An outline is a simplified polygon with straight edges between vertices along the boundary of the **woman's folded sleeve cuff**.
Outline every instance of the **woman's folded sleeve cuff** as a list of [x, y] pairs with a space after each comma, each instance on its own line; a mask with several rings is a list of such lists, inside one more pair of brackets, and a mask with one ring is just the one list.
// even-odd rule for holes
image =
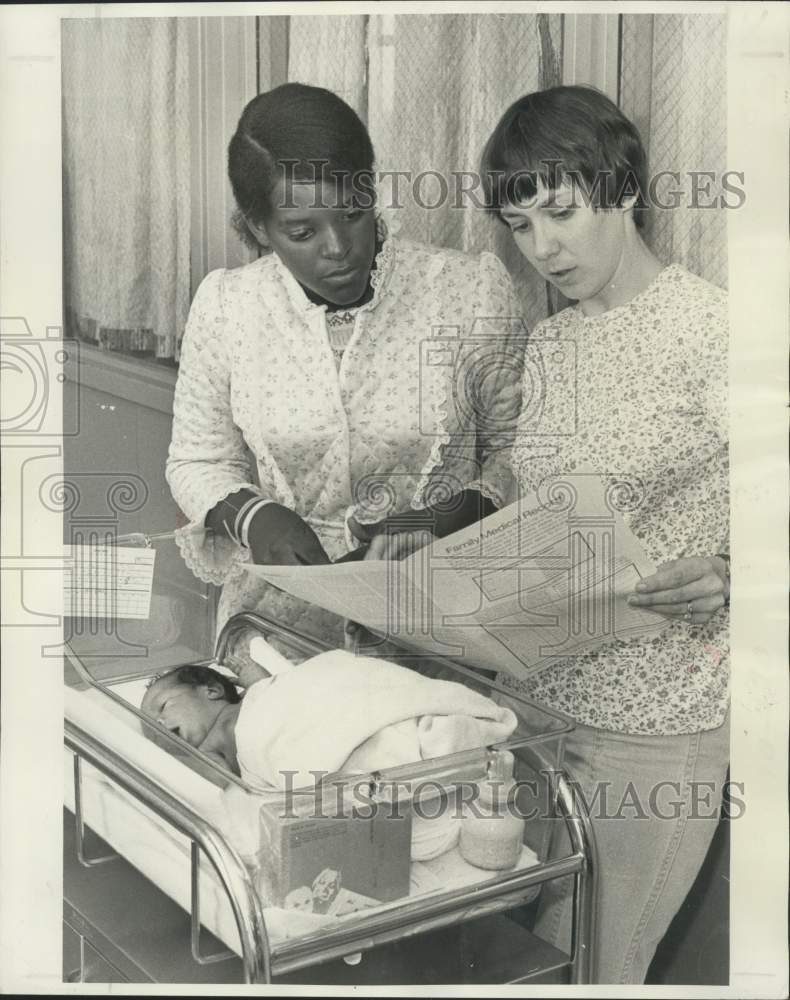
[[196, 577], [204, 582], [220, 586], [224, 583], [235, 567], [250, 560], [250, 552], [223, 532], [214, 532], [205, 527], [205, 517], [222, 500], [243, 488], [262, 496], [257, 486], [250, 483], [236, 483], [223, 487], [205, 502], [205, 508], [199, 511], [189, 511], [193, 516], [189, 524], [175, 531], [175, 540], [186, 564]]
[[500, 510], [512, 501], [514, 490], [514, 479], [508, 463], [499, 468], [490, 468], [485, 471], [482, 478], [468, 483], [464, 489], [477, 491], [484, 497], [489, 500]]

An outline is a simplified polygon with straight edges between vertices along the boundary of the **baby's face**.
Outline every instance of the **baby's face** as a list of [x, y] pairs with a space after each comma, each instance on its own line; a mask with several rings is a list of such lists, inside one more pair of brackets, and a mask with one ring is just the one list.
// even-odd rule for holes
[[207, 685], [195, 686], [179, 683], [166, 677], [153, 683], [146, 692], [141, 705], [142, 712], [149, 716], [193, 746], [198, 747], [202, 744], [226, 702], [216, 696], [216, 691]]

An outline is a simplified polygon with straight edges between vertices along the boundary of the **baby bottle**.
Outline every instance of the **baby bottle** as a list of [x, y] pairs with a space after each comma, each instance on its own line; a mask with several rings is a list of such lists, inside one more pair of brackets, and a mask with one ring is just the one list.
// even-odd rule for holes
[[479, 795], [473, 802], [467, 804], [461, 824], [459, 847], [462, 857], [469, 863], [479, 868], [491, 870], [503, 870], [515, 867], [521, 854], [525, 821], [516, 813], [514, 796], [515, 782], [513, 774], [514, 756], [510, 751], [497, 751], [489, 764], [487, 778], [478, 783]]

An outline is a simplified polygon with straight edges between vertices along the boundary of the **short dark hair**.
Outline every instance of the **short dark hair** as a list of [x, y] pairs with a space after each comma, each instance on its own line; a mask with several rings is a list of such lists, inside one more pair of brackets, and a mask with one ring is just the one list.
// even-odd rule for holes
[[189, 664], [180, 666], [156, 676], [150, 683], [149, 687], [160, 681], [169, 681], [173, 683], [194, 687], [204, 686], [213, 683], [219, 684], [223, 689], [225, 701], [236, 704], [240, 701], [241, 697], [233, 681], [228, 677], [209, 667], [198, 664]]
[[[244, 217], [258, 224], [266, 218], [270, 205], [270, 196], [278, 181], [285, 179], [312, 183], [327, 178], [356, 178], [366, 174], [372, 176], [374, 161], [373, 147], [367, 129], [355, 111], [337, 95], [326, 89], [298, 83], [287, 83], [259, 95], [246, 105], [228, 148], [228, 173], [238, 211], [233, 222], [241, 236], [249, 241]], [[371, 190], [371, 180], [363, 181], [366, 190]]]
[[585, 197], [589, 195], [594, 208], [614, 208], [630, 195], [636, 195], [634, 222], [642, 227], [647, 206], [646, 198], [647, 164], [645, 151], [637, 128], [607, 96], [594, 88], [585, 86], [558, 86], [526, 95], [514, 102], [504, 113], [486, 144], [482, 157], [481, 171], [488, 209], [498, 216], [503, 206], [534, 198], [539, 183], [553, 191], [565, 181], [582, 187]]

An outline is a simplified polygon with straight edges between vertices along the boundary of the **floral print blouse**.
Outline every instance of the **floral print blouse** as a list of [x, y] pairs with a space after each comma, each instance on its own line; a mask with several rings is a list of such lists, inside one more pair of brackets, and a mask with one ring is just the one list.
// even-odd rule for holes
[[519, 410], [523, 330], [509, 275], [494, 254], [469, 255], [389, 237], [385, 239], [375, 262], [373, 299], [355, 312], [353, 331], [336, 363], [324, 307], [313, 304], [275, 253], [237, 269], [211, 271], [200, 285], [192, 303], [182, 347], [167, 477], [173, 496], [191, 523], [178, 539], [187, 564], [202, 580], [223, 585], [217, 625], [239, 610], [255, 610], [334, 643], [343, 641], [336, 617], [295, 600], [241, 570], [250, 553], [226, 537], [191, 532], [223, 497], [247, 487], [296, 511], [315, 530], [331, 560], [353, 547], [346, 525], [349, 514], [368, 524], [475, 485], [501, 505], [510, 492], [512, 479], [507, 448]]
[[[557, 421], [556, 428], [541, 425], [528, 401], [528, 367], [524, 377], [524, 407], [513, 449], [513, 467], [522, 491], [535, 491], [544, 478], [588, 467], [632, 484], [636, 501], [623, 517], [656, 565], [683, 556], [708, 556], [729, 551], [728, 434], [727, 399], [728, 359], [728, 319], [725, 293], [675, 264], [664, 269], [648, 288], [630, 302], [598, 316], [586, 317], [576, 305], [538, 324], [530, 337], [556, 345], [575, 362], [575, 391], [555, 407], [542, 406]], [[556, 661], [525, 682], [509, 681], [527, 695], [590, 726], [623, 733], [661, 735], [691, 733], [719, 727], [726, 715], [729, 677], [728, 610], [724, 608], [703, 627], [691, 627], [677, 620], [652, 639], [619, 641], [597, 652]]]

